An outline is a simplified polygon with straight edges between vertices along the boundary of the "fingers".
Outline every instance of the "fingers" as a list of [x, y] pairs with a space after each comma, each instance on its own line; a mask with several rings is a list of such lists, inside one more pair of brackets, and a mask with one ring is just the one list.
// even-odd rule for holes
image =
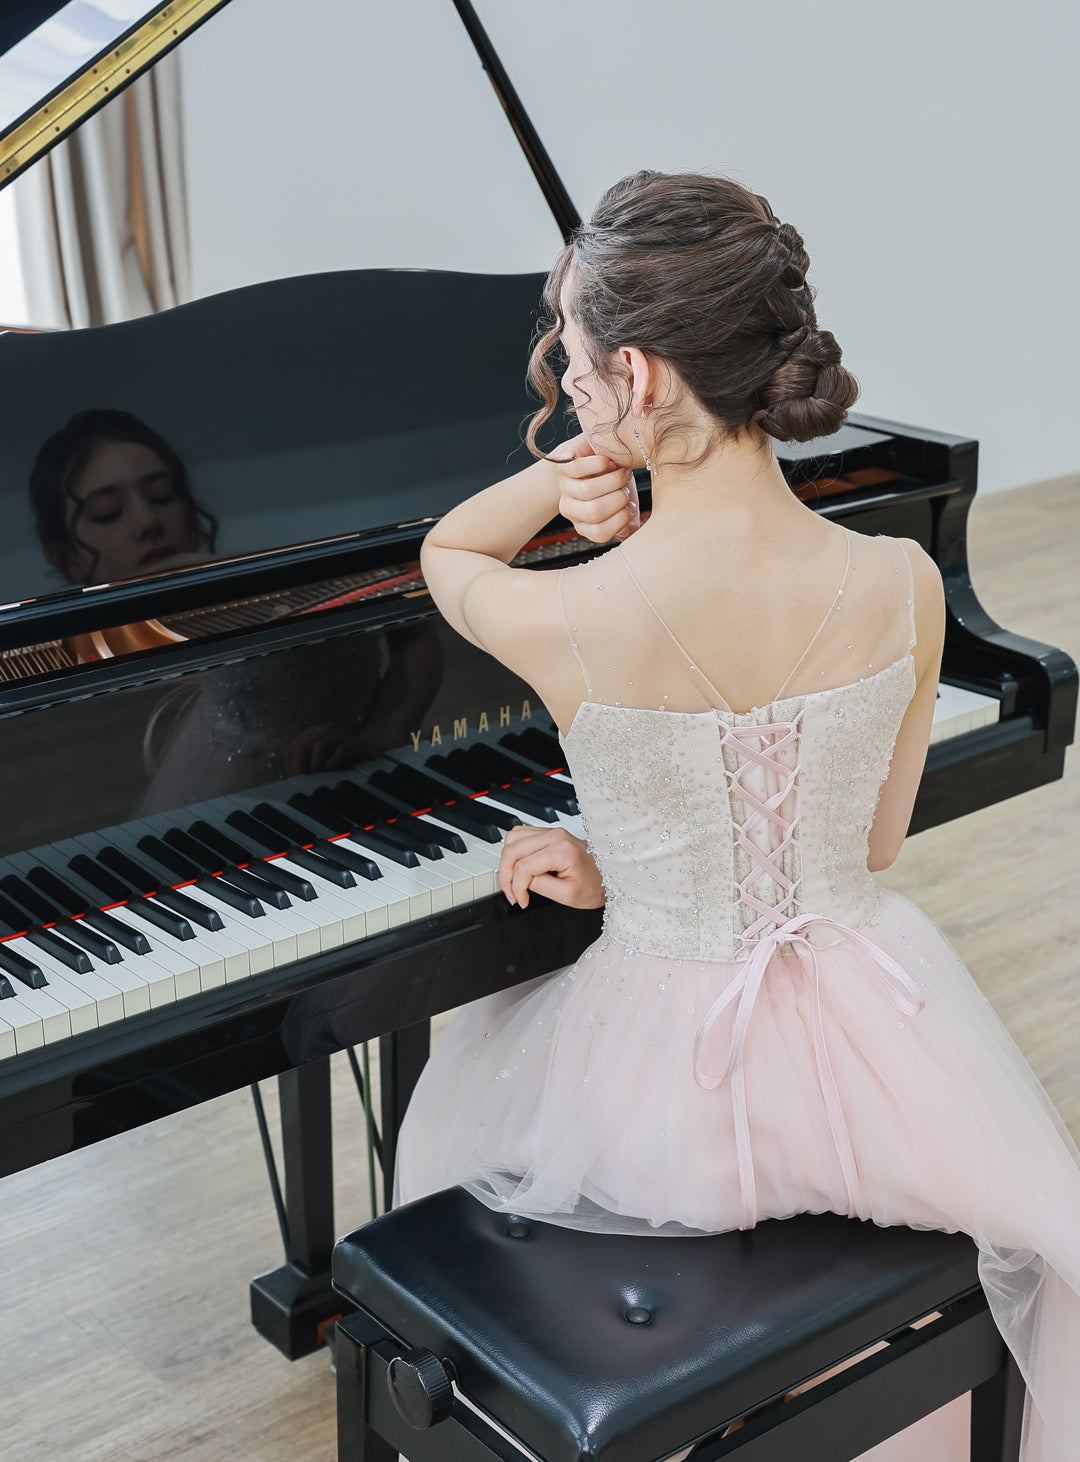
[[518, 826], [508, 831], [503, 843], [498, 874], [499, 887], [510, 902], [527, 907], [529, 883], [539, 874], [568, 875], [586, 854], [584, 844], [563, 828], [544, 829], [525, 826]]

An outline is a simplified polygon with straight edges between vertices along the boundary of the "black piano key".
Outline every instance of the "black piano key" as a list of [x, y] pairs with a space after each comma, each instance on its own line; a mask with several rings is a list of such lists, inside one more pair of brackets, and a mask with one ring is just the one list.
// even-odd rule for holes
[[[367, 807], [363, 793], [350, 783], [342, 782], [335, 787], [320, 789], [328, 801], [339, 796], [343, 805], [343, 812], [347, 816], [351, 813], [350, 830], [356, 829], [353, 837], [377, 835], [383, 843], [433, 859], [443, 857], [436, 840], [418, 833], [414, 834], [404, 828], [400, 832], [394, 831], [400, 824], [396, 822], [394, 827], [388, 826], [383, 816], [375, 814], [374, 807]], [[374, 799], [395, 819], [400, 817], [400, 809], [392, 806], [381, 799]]]
[[88, 910], [84, 916], [83, 922], [96, 930], [114, 943], [140, 955], [150, 954], [152, 950], [151, 945], [144, 934], [129, 925], [107, 913], [95, 910]]
[[88, 855], [79, 853], [69, 861], [71, 869], [90, 886], [99, 889], [106, 898], [113, 902], [121, 902], [127, 900], [140, 891]]
[[164, 868], [181, 880], [193, 879], [200, 875], [203, 871], [184, 854], [154, 835], [148, 834], [138, 838], [138, 847]]
[[221, 870], [223, 865], [222, 859], [211, 849], [205, 846], [201, 841], [179, 828], [171, 828], [163, 833], [162, 840], [194, 866], [196, 872], [207, 874], [215, 874]]
[[332, 785], [321, 787], [311, 795], [324, 798], [333, 803], [357, 825], [364, 826], [395, 817], [400, 810], [366, 786], [362, 786], [349, 779], [343, 779]]
[[472, 798], [463, 798], [453, 805], [469, 815], [474, 815], [482, 819], [487, 825], [504, 833], [513, 827], [521, 825], [521, 819], [511, 812], [495, 807]]
[[351, 832], [356, 825], [355, 820], [305, 793], [295, 793], [288, 798], [289, 805], [301, 813], [311, 823], [320, 829], [323, 833], [340, 834]]
[[[443, 848], [449, 848], [449, 852], [467, 852], [464, 840], [455, 832], [450, 832], [449, 827], [437, 827], [425, 817], [418, 817], [413, 808], [397, 798], [393, 798], [395, 827], [414, 827], [422, 838], [429, 838]], [[430, 812], [436, 818], [443, 808], [441, 803]]]
[[317, 854], [338, 868], [344, 868], [369, 880], [376, 880], [382, 876], [382, 872], [376, 863], [351, 849], [344, 848], [337, 842], [326, 840], [316, 845]]
[[153, 898], [141, 898], [132, 901], [131, 908], [145, 919], [181, 941], [191, 940], [195, 938], [195, 932], [191, 924], [184, 916], [158, 903]]
[[[535, 727], [530, 727], [516, 734], [518, 744], [523, 752], [548, 770], [559, 770], [564, 768], [566, 764], [565, 754], [557, 738]], [[516, 733], [509, 733], [499, 741], [514, 747], [510, 739]]]
[[176, 890], [168, 889], [160, 889], [155, 896], [156, 902], [193, 923], [212, 931], [221, 931], [224, 927], [224, 923], [216, 911]]
[[490, 785], [491, 779], [486, 773], [478, 770], [460, 748], [446, 755], [436, 753], [427, 758], [425, 764], [433, 771], [457, 783], [468, 793], [487, 791]]
[[13, 902], [25, 909], [32, 916], [32, 920], [44, 923], [54, 923], [64, 918], [64, 912], [26, 881], [12, 874], [0, 878], [0, 886]]
[[406, 867], [419, 867], [419, 859], [415, 851], [400, 840], [394, 840], [384, 836], [380, 832], [363, 829], [355, 831], [351, 836], [351, 840], [364, 847]]
[[[402, 813], [398, 819], [398, 826], [413, 827], [421, 831], [424, 837], [429, 837], [443, 848], [456, 853], [467, 853], [466, 843], [458, 834], [444, 827], [437, 826], [426, 818]], [[442, 809], [436, 809], [433, 815], [439, 815]]]
[[[548, 759], [541, 761], [534, 755], [530, 756], [526, 750], [519, 734], [511, 732], [499, 737], [498, 744], [519, 759], [541, 774], [545, 774], [549, 771], [557, 769], [548, 765]], [[561, 762], [558, 770], [562, 769]]]
[[284, 909], [291, 907], [291, 900], [285, 889], [276, 883], [262, 876], [263, 865], [260, 860], [258, 869], [226, 868], [220, 877], [235, 888], [275, 908]]
[[61, 907], [68, 915], [82, 913], [87, 907], [87, 900], [50, 870], [38, 864], [27, 871], [27, 879], [35, 885]]
[[249, 813], [237, 809], [228, 814], [226, 820], [229, 825], [249, 838], [263, 853], [278, 854], [284, 852], [291, 840]]
[[113, 941], [103, 936], [92, 927], [87, 927], [85, 919], [71, 919], [57, 927], [59, 931], [70, 941], [80, 946], [96, 958], [107, 964], [117, 964], [123, 961], [120, 950]]
[[314, 843], [323, 835], [291, 816], [282, 809], [267, 801], [262, 801], [252, 809], [254, 816], [268, 827], [286, 839], [286, 846], [302, 846]]
[[[527, 784], [525, 789], [534, 793], [545, 803], [568, 815], [577, 815], [580, 809], [573, 788], [567, 783], [542, 775]], [[514, 782], [515, 786], [521, 785]]]
[[[139, 893], [148, 893], [156, 890], [162, 882], [161, 874], [145, 863], [136, 860], [126, 852], [111, 845], [104, 845], [96, 853], [97, 860], [128, 881]], [[161, 866], [167, 868], [167, 864]]]
[[308, 881], [279, 866], [277, 859], [264, 859], [258, 863], [258, 875], [278, 887], [286, 893], [305, 901], [314, 901], [317, 897], [314, 886]]
[[322, 878], [341, 887], [356, 887], [355, 879], [349, 869], [303, 848], [289, 850], [288, 856], [289, 861]]
[[[382, 821], [375, 824], [373, 831], [382, 838], [406, 850], [411, 850], [419, 856], [435, 861], [442, 858], [443, 853], [438, 841], [428, 836], [411, 817], [397, 819], [392, 825]], [[359, 838], [366, 838], [371, 834], [365, 830], [354, 835]]]
[[40, 948], [46, 951], [70, 969], [79, 973], [90, 973], [94, 970], [92, 963], [85, 951], [57, 935], [53, 930], [41, 929], [31, 929], [25, 937]]
[[[338, 796], [330, 786], [322, 786], [309, 790], [307, 794], [309, 801], [325, 811], [326, 816], [324, 823], [332, 833], [350, 832], [354, 827], [375, 821], [374, 816], [361, 809], [357, 809], [344, 798]], [[292, 804], [303, 810], [298, 802]]]
[[519, 784], [508, 788], [499, 787], [491, 789], [490, 796], [512, 808], [548, 823], [558, 823], [558, 817], [554, 808], [542, 801], [540, 797]]
[[481, 840], [496, 844], [502, 840], [502, 830], [493, 822], [489, 822], [476, 815], [473, 809], [475, 805], [467, 799], [448, 805], [437, 805], [432, 808], [432, 816], [436, 816], [442, 820]]
[[16, 992], [6, 975], [0, 974], [0, 1001], [9, 998], [14, 998]]
[[522, 786], [522, 777], [531, 770], [490, 746], [477, 745], [469, 749], [478, 772], [488, 771], [492, 778], [492, 795], [496, 795], [496, 782], [500, 787], [507, 784], [519, 789], [527, 796], [535, 796], [540, 802], [575, 816], [579, 810], [573, 787], [567, 783], [554, 781], [543, 772], [532, 781]]
[[479, 772], [486, 772], [492, 780], [500, 783], [507, 783], [532, 773], [531, 767], [492, 745], [479, 742], [464, 750]]
[[213, 825], [204, 819], [200, 819], [191, 825], [188, 833], [212, 851], [216, 851], [225, 861], [226, 866], [234, 866], [250, 862], [253, 857], [259, 856], [258, 852], [229, 836], [220, 828]]
[[458, 788], [414, 767], [399, 764], [391, 771], [380, 769], [371, 774], [370, 781], [382, 791], [398, 797], [415, 807], [431, 805], [440, 805], [458, 798], [463, 794]]
[[43, 972], [38, 966], [21, 954], [11, 949], [7, 944], [0, 942], [0, 968], [18, 980], [27, 987], [37, 989], [46, 988], [48, 983]]
[[[222, 877], [212, 877], [199, 880], [194, 886], [252, 918], [265, 916], [265, 911], [258, 899], [231, 884]], [[218, 927], [225, 927], [222, 922]]]
[[33, 922], [26, 912], [0, 894], [0, 937], [24, 933]]

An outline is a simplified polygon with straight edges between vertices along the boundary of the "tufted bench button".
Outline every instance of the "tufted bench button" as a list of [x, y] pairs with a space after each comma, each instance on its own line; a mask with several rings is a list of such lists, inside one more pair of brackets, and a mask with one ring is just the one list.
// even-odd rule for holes
[[644, 1325], [650, 1323], [652, 1316], [650, 1309], [640, 1306], [631, 1306], [625, 1312], [625, 1319], [630, 1323], [636, 1325]]
[[507, 1222], [505, 1229], [506, 1235], [514, 1239], [520, 1239], [527, 1238], [531, 1232], [531, 1226], [526, 1221], [519, 1218], [510, 1218]]
[[443, 1363], [427, 1348], [415, 1348], [395, 1357], [389, 1367], [387, 1378], [388, 1387], [393, 1404], [403, 1420], [416, 1430], [425, 1430], [450, 1416], [453, 1406], [453, 1394], [451, 1382]]

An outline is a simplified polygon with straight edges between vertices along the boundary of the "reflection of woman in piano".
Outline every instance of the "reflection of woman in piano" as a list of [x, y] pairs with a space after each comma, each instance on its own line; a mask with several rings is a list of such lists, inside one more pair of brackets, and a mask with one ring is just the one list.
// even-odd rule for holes
[[[243, 661], [180, 679], [152, 711], [143, 744], [149, 783], [136, 812], [166, 809], [310, 771], [331, 770], [377, 755], [408, 740], [409, 729], [419, 724], [439, 685], [442, 661], [438, 638], [429, 622], [377, 634], [349, 635]], [[214, 559], [217, 519], [193, 496], [186, 466], [169, 443], [132, 413], [97, 408], [80, 412], [41, 446], [31, 472], [30, 497], [39, 539], [49, 563], [73, 584], [98, 584]]]
[[[871, 876], [894, 862], [906, 835], [928, 746], [944, 633], [944, 593], [937, 567], [915, 542], [855, 532], [809, 510], [787, 487], [772, 442], [808, 441], [835, 433], [857, 393], [833, 336], [818, 327], [802, 238], [759, 198], [726, 179], [639, 173], [610, 188], [558, 258], [544, 293], [553, 319], [532, 360], [549, 414], [559, 395], [546, 353], [557, 345], [569, 360], [562, 381], [583, 431], [568, 447], [457, 507], [430, 532], [421, 557], [428, 586], [448, 621], [531, 683], [557, 723], [590, 838], [588, 853], [552, 828], [511, 835], [504, 848], [500, 884], [518, 902], [533, 888], [570, 904], [596, 902], [595, 862], [605, 889], [605, 931], [574, 966], [466, 1006], [448, 1027], [418, 1083], [399, 1138], [398, 1199], [403, 1202], [458, 1182], [495, 1211], [621, 1233], [713, 1233], [823, 1209], [884, 1224], [967, 1232], [976, 1240], [987, 1302], [1030, 1388], [1023, 1462], [1068, 1462], [1080, 1447], [1080, 1151], [1009, 1034], [943, 935], [921, 911]], [[607, 551], [583, 564], [540, 575], [509, 565], [557, 508]], [[631, 468], [651, 470], [652, 513], [641, 525]], [[927, 1456], [925, 1433], [893, 1446], [889, 1457]]]
[[80, 411], [42, 445], [35, 460], [30, 479], [30, 498], [38, 535], [49, 563], [73, 584], [105, 583], [213, 556], [217, 528], [216, 518], [193, 499], [187, 469], [173, 448], [161, 436], [128, 411], [99, 409]]

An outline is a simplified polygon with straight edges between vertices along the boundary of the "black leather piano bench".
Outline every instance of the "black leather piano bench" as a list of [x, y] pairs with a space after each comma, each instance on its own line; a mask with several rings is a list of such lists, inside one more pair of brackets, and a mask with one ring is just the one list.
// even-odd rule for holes
[[[617, 1236], [584, 1232], [491, 1212], [460, 1189], [449, 1189], [381, 1216], [337, 1243], [332, 1260], [335, 1287], [359, 1308], [336, 1326], [339, 1462], [393, 1462], [398, 1451], [412, 1462], [586, 1462], [656, 1462], [692, 1451], [693, 1462], [847, 1462], [963, 1393], [972, 1391], [971, 1462], [1016, 1462], [1025, 1387], [993, 1322], [977, 1277], [975, 1244], [965, 1235], [880, 1226], [831, 1214], [805, 1215], [710, 1237]], [[786, 1394], [857, 1355], [861, 1358], [791, 1398]]]

